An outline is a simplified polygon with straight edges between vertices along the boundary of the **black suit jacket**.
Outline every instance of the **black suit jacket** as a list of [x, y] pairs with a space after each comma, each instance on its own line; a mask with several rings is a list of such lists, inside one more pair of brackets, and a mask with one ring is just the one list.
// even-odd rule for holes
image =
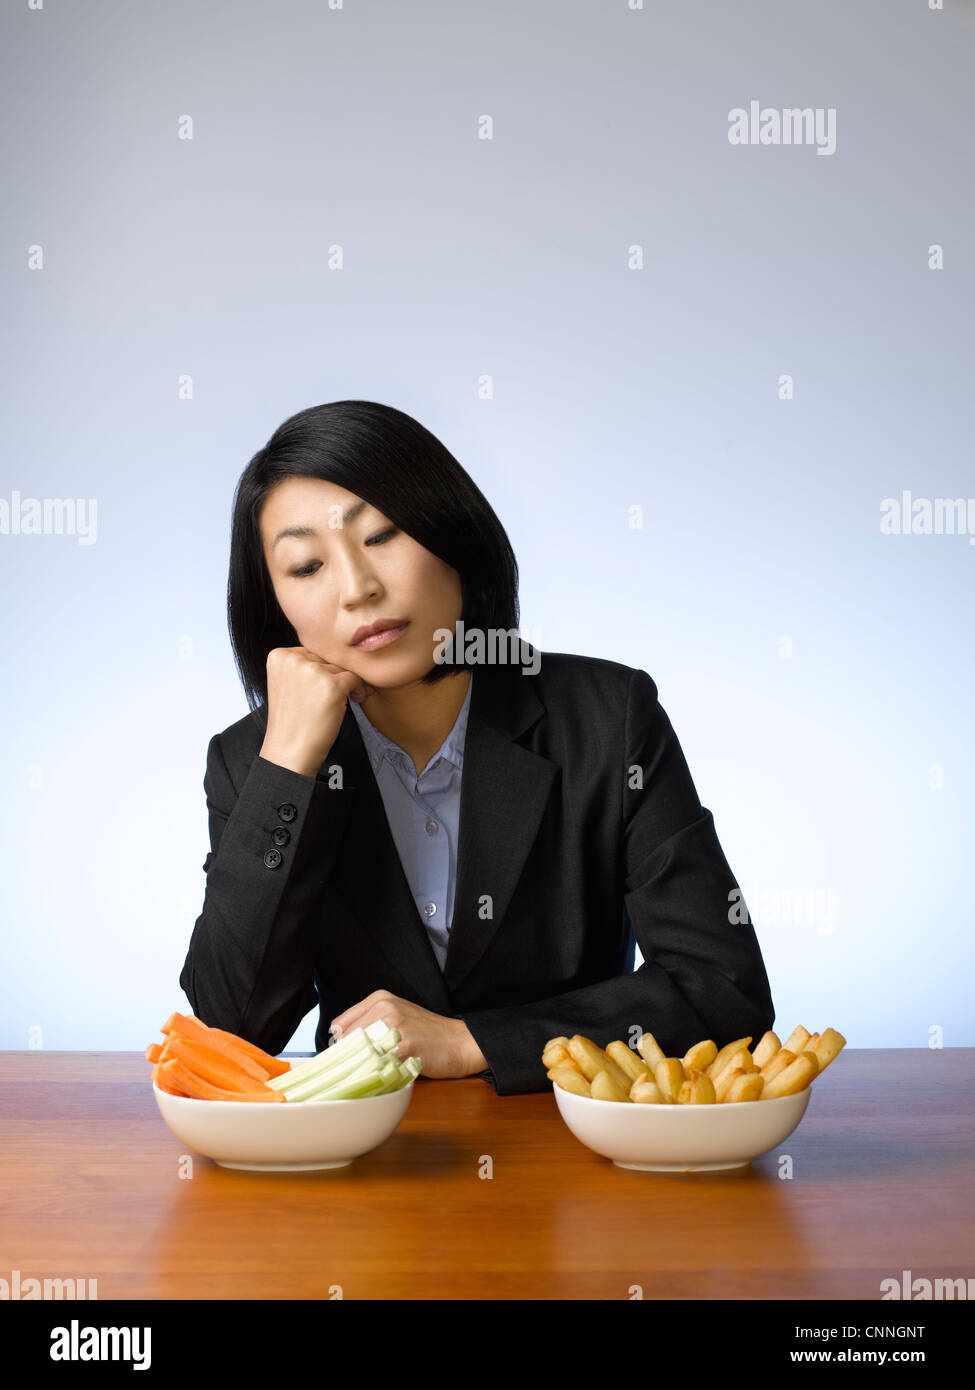
[[[716, 836], [712, 813], [701, 805], [679, 743], [648, 673], [609, 660], [542, 652], [537, 674], [523, 674], [520, 666], [478, 666], [473, 672], [462, 781], [455, 902], [445, 969], [438, 965], [400, 862], [361, 734], [350, 708], [317, 777], [306, 777], [258, 756], [264, 732], [252, 713], [212, 738], [204, 778], [211, 840], [203, 911], [196, 922], [180, 981], [197, 1016], [275, 1053], [284, 1049], [302, 1018], [318, 1003], [317, 1049], [327, 1046], [330, 1020], [380, 987], [440, 1014], [463, 1018], [490, 1065], [486, 1076], [501, 1095], [549, 1088], [540, 1053], [550, 1037], [582, 1033], [602, 1045], [651, 1031], [667, 1055], [681, 1055], [692, 1043], [711, 1037], [719, 1045], [750, 1033], [756, 1041], [775, 1021], [768, 981], [753, 927], [742, 922], [736, 882]], [[645, 962], [633, 972], [634, 936]]]

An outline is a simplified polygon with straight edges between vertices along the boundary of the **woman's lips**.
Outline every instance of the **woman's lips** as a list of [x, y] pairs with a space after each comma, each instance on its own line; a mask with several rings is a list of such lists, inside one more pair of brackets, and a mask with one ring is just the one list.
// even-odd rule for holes
[[370, 651], [387, 646], [396, 641], [405, 630], [409, 623], [405, 623], [399, 626], [366, 638], [354, 645], [356, 650]]

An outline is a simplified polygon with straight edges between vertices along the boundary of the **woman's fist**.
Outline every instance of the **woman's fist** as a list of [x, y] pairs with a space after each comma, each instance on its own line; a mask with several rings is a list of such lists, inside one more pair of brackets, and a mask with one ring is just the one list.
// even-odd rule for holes
[[260, 757], [308, 777], [314, 777], [330, 751], [343, 721], [348, 696], [360, 703], [376, 690], [353, 672], [325, 661], [304, 647], [272, 648], [267, 657], [268, 723]]

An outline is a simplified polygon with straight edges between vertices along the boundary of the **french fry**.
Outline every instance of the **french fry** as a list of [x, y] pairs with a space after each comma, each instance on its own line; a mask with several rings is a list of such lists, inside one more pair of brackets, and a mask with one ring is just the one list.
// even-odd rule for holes
[[774, 1031], [768, 1031], [763, 1036], [752, 1052], [753, 1059], [759, 1070], [780, 1050], [782, 1045]]
[[798, 1056], [810, 1040], [810, 1033], [799, 1024], [786, 1040], [783, 1047]]
[[719, 1050], [714, 1059], [705, 1070], [713, 1081], [734, 1054], [743, 1048], [747, 1048], [753, 1039], [749, 1036], [729, 1043]]
[[546, 1067], [563, 1066], [569, 1066], [583, 1075], [582, 1071], [574, 1057], [566, 1048], [559, 1046], [547, 1048], [542, 1057], [542, 1062]]
[[763, 1093], [763, 1099], [774, 1099], [793, 1094], [804, 1089], [808, 1086], [818, 1073], [818, 1062], [814, 1054], [802, 1052], [792, 1063], [778, 1074], [770, 1083], [766, 1083]]
[[550, 1066], [564, 1064], [557, 1059], [569, 1057], [568, 1049], [569, 1037], [556, 1037], [547, 1042], [542, 1054], [542, 1059], [546, 1066]]
[[685, 1078], [682, 1064], [679, 1058], [663, 1058], [654, 1069], [654, 1078], [666, 1101], [672, 1103], [676, 1103], [678, 1094]]
[[626, 1076], [608, 1054], [589, 1039], [575, 1034], [569, 1041], [568, 1050], [584, 1075], [591, 1083], [599, 1071], [607, 1071], [617, 1086], [624, 1094], [628, 1093], [630, 1083]]
[[665, 1059], [666, 1055], [657, 1043], [652, 1034], [648, 1032], [642, 1035], [636, 1046], [637, 1051], [646, 1062], [651, 1072], [655, 1072], [656, 1065]]
[[647, 1072], [645, 1061], [622, 1041], [618, 1040], [608, 1043], [605, 1050], [607, 1054], [629, 1078], [631, 1082]]
[[629, 1086], [622, 1087], [618, 1085], [609, 1072], [605, 1070], [600, 1070], [590, 1084], [592, 1098], [610, 1101], [625, 1102], [629, 1101]]
[[738, 1072], [732, 1079], [723, 1097], [724, 1103], [734, 1103], [759, 1100], [763, 1095], [764, 1081], [759, 1071], [754, 1072]]
[[582, 1096], [589, 1097], [591, 1093], [590, 1082], [576, 1070], [566, 1066], [557, 1066], [547, 1071], [547, 1075], [553, 1082], [564, 1090]]
[[758, 1070], [747, 1048], [741, 1048], [732, 1055], [717, 1074], [713, 1075], [709, 1072], [719, 1099], [721, 1099], [726, 1090], [732, 1074], [738, 1071], [747, 1072], [753, 1072]]
[[686, 1073], [695, 1070], [704, 1071], [717, 1056], [717, 1046], [712, 1040], [706, 1040], [695, 1044], [687, 1051], [682, 1059], [682, 1064]]
[[687, 1073], [678, 1093], [677, 1104], [712, 1104], [716, 1102], [716, 1093], [714, 1083], [702, 1070], [691, 1069]]
[[728, 1065], [714, 1083], [716, 1098], [717, 1103], [724, 1103], [734, 1083], [740, 1078], [750, 1075], [761, 1075], [757, 1072], [749, 1073], [742, 1066]]
[[783, 1047], [760, 1069], [766, 1089], [770, 1083], [777, 1076], [796, 1059], [796, 1054]]
[[631, 1088], [629, 1098], [631, 1102], [638, 1103], [667, 1104], [666, 1099], [660, 1089], [653, 1080], [636, 1080]]
[[846, 1044], [846, 1039], [839, 1032], [829, 1027], [817, 1040], [815, 1044], [805, 1050], [813, 1052], [817, 1059], [820, 1073], [832, 1062]]

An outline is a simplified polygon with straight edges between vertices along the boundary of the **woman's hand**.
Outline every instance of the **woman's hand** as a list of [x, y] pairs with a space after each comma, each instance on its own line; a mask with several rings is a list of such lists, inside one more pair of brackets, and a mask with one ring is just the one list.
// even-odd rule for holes
[[360, 704], [376, 690], [355, 673], [325, 661], [307, 649], [300, 647], [271, 649], [267, 659], [268, 708], [267, 732], [258, 756], [309, 777], [314, 777], [331, 750], [345, 716], [348, 696]]
[[331, 1021], [330, 1028], [337, 1040], [353, 1029], [381, 1020], [398, 1029], [402, 1037], [396, 1050], [400, 1058], [419, 1056], [422, 1062], [422, 1074], [432, 1078], [461, 1078], [487, 1070], [488, 1064], [464, 1022], [460, 1019], [439, 1015], [398, 997], [386, 990], [378, 990]]

